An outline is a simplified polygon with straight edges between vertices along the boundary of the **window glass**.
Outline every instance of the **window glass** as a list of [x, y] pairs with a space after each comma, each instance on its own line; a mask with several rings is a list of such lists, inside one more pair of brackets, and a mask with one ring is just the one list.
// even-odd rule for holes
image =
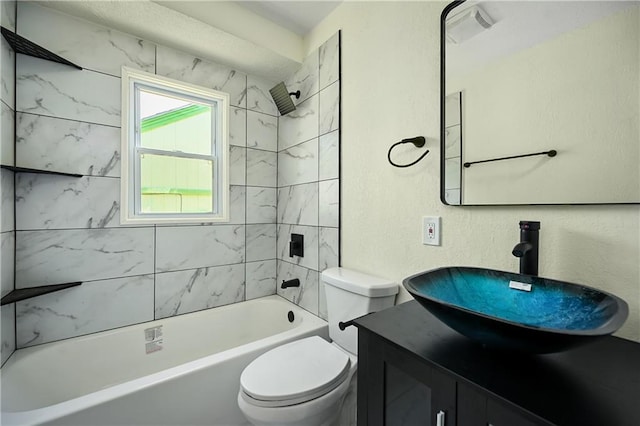
[[228, 95], [204, 88], [125, 68], [123, 72], [123, 99], [126, 91], [126, 101], [123, 107], [123, 148], [122, 223], [205, 222], [228, 221], [227, 121], [228, 117]]

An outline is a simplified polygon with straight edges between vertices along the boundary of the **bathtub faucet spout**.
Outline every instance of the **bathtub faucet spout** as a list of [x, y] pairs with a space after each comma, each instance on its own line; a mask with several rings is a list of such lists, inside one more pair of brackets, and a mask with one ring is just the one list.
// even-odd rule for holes
[[300, 287], [300, 283], [299, 279], [295, 278], [287, 281], [283, 280], [281, 286], [282, 289], [285, 289], [291, 287]]

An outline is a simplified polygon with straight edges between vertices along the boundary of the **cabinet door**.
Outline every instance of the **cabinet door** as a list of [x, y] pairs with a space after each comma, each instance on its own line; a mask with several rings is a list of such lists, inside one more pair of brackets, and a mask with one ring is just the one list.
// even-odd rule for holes
[[526, 413], [492, 398], [487, 393], [482, 391], [478, 388], [462, 382], [457, 382], [457, 426], [546, 426], [551, 424]]
[[536, 420], [525, 414], [492, 399], [487, 399], [487, 426], [536, 426], [549, 425], [550, 423], [540, 420]]
[[[367, 375], [366, 383], [361, 383], [359, 374], [358, 379], [358, 393], [365, 387], [367, 409], [366, 418], [358, 418], [358, 425], [415, 426], [456, 426], [455, 398], [456, 392], [455, 381], [450, 377], [381, 339], [370, 334], [366, 364], [367, 370], [359, 371]], [[359, 405], [359, 417], [361, 412]]]

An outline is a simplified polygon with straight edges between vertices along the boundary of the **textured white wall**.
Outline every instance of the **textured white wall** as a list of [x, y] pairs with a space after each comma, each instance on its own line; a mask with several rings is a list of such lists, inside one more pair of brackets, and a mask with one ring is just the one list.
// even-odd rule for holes
[[[519, 238], [518, 220], [541, 220], [540, 275], [589, 285], [612, 292], [625, 299], [630, 305], [630, 317], [617, 335], [640, 341], [640, 206], [453, 207], [442, 205], [439, 196], [439, 21], [445, 2], [344, 2], [305, 39], [309, 52], [338, 30], [342, 29], [342, 155], [342, 232], [341, 249], [343, 266], [397, 280], [419, 271], [446, 265], [465, 265], [517, 271], [519, 262], [510, 253]], [[425, 135], [431, 153], [417, 166], [407, 169], [392, 168], [386, 161], [387, 148], [395, 141], [415, 135]], [[442, 216], [443, 234], [441, 247], [422, 246], [420, 236], [421, 217], [425, 214]], [[399, 153], [397, 161], [408, 160], [420, 153], [409, 147], [407, 153]], [[410, 296], [403, 290], [398, 302], [410, 300]]]

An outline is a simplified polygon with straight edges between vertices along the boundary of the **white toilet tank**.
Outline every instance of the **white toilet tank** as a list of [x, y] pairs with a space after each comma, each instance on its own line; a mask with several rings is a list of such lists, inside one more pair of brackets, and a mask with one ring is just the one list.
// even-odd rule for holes
[[326, 295], [327, 312], [329, 325], [329, 334], [332, 340], [343, 348], [352, 353], [357, 355], [357, 327], [349, 327], [344, 330], [339, 330], [338, 322], [346, 322], [363, 315], [393, 306], [398, 289], [398, 285], [391, 281], [351, 270], [337, 267], [327, 269], [321, 273]]

